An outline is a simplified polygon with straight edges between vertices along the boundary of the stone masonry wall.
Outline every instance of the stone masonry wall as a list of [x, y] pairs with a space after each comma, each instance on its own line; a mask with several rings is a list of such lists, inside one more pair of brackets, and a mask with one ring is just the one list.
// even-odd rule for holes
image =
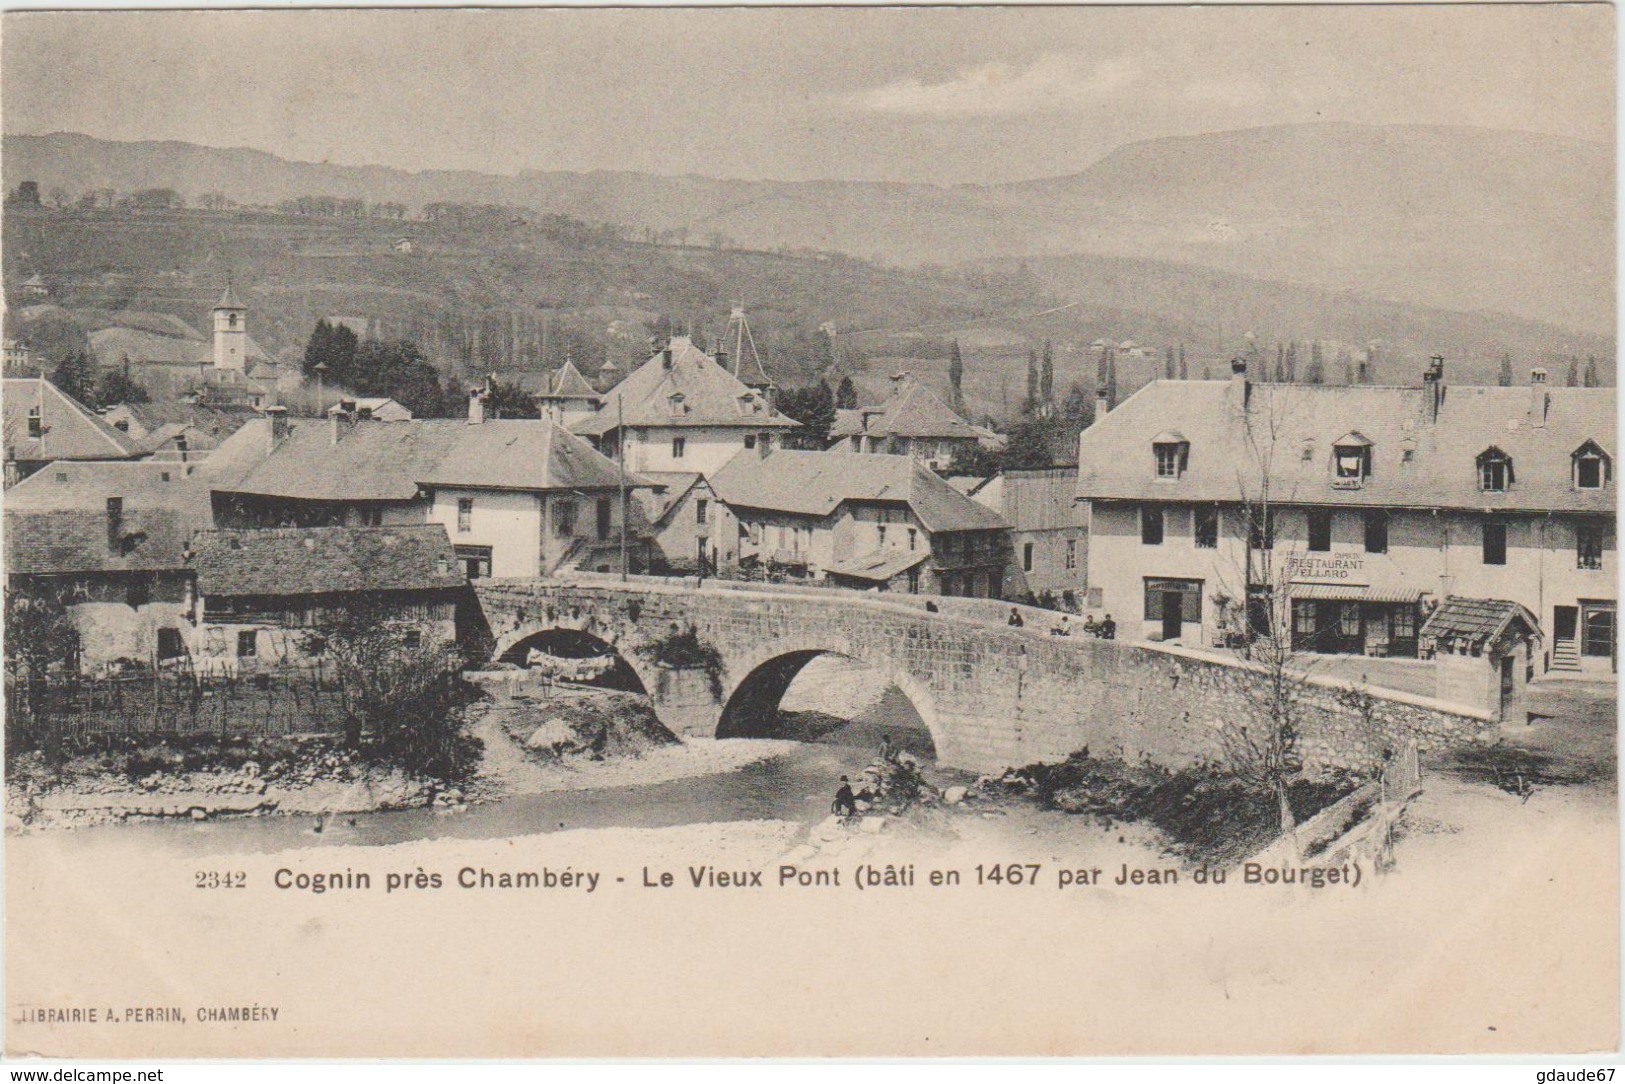
[[[1262, 678], [1248, 667], [1166, 648], [1084, 638], [1053, 638], [1040, 626], [1015, 629], [983, 620], [813, 590], [699, 590], [663, 582], [484, 582], [477, 589], [500, 650], [535, 632], [562, 627], [588, 632], [615, 646], [639, 674], [665, 719], [659, 674], [637, 649], [677, 628], [693, 625], [701, 638], [717, 647], [726, 665], [722, 705], [754, 669], [790, 651], [822, 650], [849, 656], [874, 666], [908, 696], [933, 734], [940, 763], [982, 771], [1062, 758], [1085, 746], [1098, 755], [1148, 759], [1172, 767], [1220, 757], [1219, 727], [1227, 720], [1247, 718], [1251, 705], [1242, 688]], [[1459, 742], [1491, 740], [1496, 724], [1488, 715], [1405, 694], [1381, 692], [1369, 720], [1338, 698], [1347, 685], [1317, 677], [1304, 689], [1302, 751], [1308, 766], [1365, 767], [1414, 736], [1422, 752]], [[683, 703], [679, 728], [693, 733], [705, 706]]]

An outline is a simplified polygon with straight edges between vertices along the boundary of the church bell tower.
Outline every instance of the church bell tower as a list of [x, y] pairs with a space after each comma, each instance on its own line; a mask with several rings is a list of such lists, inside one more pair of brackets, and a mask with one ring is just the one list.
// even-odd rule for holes
[[220, 301], [213, 309], [214, 357], [214, 369], [221, 370], [245, 371], [247, 358], [246, 309], [237, 299], [229, 282]]

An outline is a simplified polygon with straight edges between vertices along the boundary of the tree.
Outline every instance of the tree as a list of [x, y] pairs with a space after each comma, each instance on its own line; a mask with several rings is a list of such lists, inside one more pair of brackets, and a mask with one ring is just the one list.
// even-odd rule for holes
[[1571, 387], [1579, 386], [1578, 356], [1571, 356], [1569, 360], [1566, 376], [1566, 386]]
[[1274, 373], [1274, 383], [1284, 383], [1288, 381], [1284, 348], [1282, 344], [1277, 342], [1277, 354]]
[[1043, 409], [1047, 412], [1052, 410], [1054, 402], [1054, 370], [1052, 346], [1050, 340], [1044, 339], [1042, 346], [1042, 351], [1039, 384], [1039, 394]]
[[48, 197], [53, 207], [59, 210], [64, 209], [73, 202], [73, 197], [66, 188], [57, 185], [51, 187], [48, 193]]
[[999, 456], [1000, 467], [1007, 470], [1048, 468], [1054, 464], [1056, 445], [1060, 436], [1057, 419], [1031, 414], [1018, 421], [1006, 435], [1006, 444]]
[[1343, 365], [1343, 381], [1345, 385], [1353, 386], [1357, 381], [1352, 354], [1346, 351], [1340, 351], [1340, 359]]
[[951, 458], [948, 470], [948, 475], [966, 475], [980, 477], [990, 477], [1000, 469], [1001, 457], [978, 444], [965, 442], [956, 447]]
[[1178, 352], [1179, 380], [1188, 380], [1189, 378], [1184, 342], [1180, 342]]
[[1583, 387], [1594, 388], [1600, 386], [1600, 378], [1596, 355], [1589, 355], [1583, 378]]
[[1285, 351], [1285, 383], [1297, 383], [1297, 354], [1296, 341], [1288, 344]]
[[536, 419], [540, 417], [540, 408], [536, 397], [519, 382], [494, 379], [490, 382], [487, 406], [494, 418], [525, 419]]
[[1164, 371], [1164, 378], [1168, 380], [1172, 380], [1176, 378], [1177, 374], [1176, 359], [1174, 349], [1171, 345], [1165, 348]]
[[51, 382], [66, 394], [84, 404], [96, 405], [97, 368], [89, 353], [77, 351], [65, 356], [52, 373]]
[[777, 406], [783, 414], [801, 423], [802, 428], [787, 435], [788, 440], [798, 447], [810, 450], [823, 450], [829, 446], [829, 434], [836, 417], [835, 396], [826, 382], [819, 381], [809, 386], [783, 390], [778, 394]]
[[1314, 385], [1321, 385], [1325, 383], [1325, 376], [1324, 361], [1317, 342], [1311, 353], [1311, 357], [1305, 372], [1305, 382]]
[[836, 390], [836, 405], [838, 409], [856, 409], [858, 405], [858, 398], [857, 389], [850, 375], [843, 377]]
[[342, 324], [331, 324], [325, 319], [319, 319], [307, 343], [303, 361], [303, 370], [307, 378], [315, 379], [320, 364], [327, 367], [321, 371], [323, 380], [328, 384], [339, 386], [351, 386], [351, 378], [359, 343], [354, 331]]
[[151, 402], [151, 396], [147, 389], [131, 375], [131, 362], [126, 354], [121, 369], [110, 369], [103, 372], [96, 392], [95, 405], [105, 408], [122, 404], [138, 404]]
[[1038, 360], [1036, 351], [1029, 349], [1027, 361], [1026, 390], [1026, 398], [1022, 409], [1024, 414], [1030, 414], [1036, 412], [1039, 402], [1039, 383]]
[[964, 367], [959, 340], [955, 338], [952, 342], [949, 367], [949, 377], [952, 394], [952, 404], [954, 411], [962, 416], [967, 412], [963, 394], [963, 383]]
[[8, 197], [6, 201], [10, 205], [18, 207], [41, 207], [42, 203], [38, 181], [24, 179]]
[[1500, 364], [1500, 368], [1498, 376], [1498, 385], [1504, 387], [1512, 386], [1514, 379], [1512, 360], [1509, 353], [1503, 353]]
[[1106, 398], [1108, 409], [1115, 409], [1118, 404], [1118, 376], [1115, 352], [1108, 348], [1108, 367], [1106, 384], [1107, 394]]

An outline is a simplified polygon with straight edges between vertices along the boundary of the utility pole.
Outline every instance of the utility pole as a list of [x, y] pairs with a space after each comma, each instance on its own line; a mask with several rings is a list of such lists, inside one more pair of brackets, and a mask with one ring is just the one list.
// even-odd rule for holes
[[620, 547], [621, 581], [625, 584], [628, 580], [628, 547], [627, 536], [629, 521], [626, 478], [624, 460], [625, 440], [623, 396], [617, 395], [617, 462], [622, 520], [620, 532]]

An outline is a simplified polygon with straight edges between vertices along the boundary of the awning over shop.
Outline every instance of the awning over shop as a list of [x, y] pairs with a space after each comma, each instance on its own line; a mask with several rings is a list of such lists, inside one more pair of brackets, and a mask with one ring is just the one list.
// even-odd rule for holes
[[827, 574], [880, 582], [884, 582], [926, 560], [929, 554], [924, 552], [886, 551], [836, 563], [826, 568]]
[[1415, 604], [1420, 601], [1422, 593], [1420, 589], [1380, 589], [1364, 586], [1329, 584], [1295, 584], [1290, 591], [1290, 597], [1295, 600], [1351, 601], [1396, 604]]

